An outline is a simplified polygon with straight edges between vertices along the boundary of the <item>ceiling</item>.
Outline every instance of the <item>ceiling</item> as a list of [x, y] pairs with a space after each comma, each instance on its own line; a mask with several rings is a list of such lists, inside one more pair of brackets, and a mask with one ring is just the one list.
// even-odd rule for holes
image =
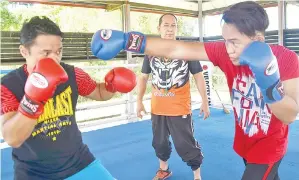
[[[120, 8], [124, 4], [130, 4], [131, 11], [137, 11], [157, 13], [161, 13], [170, 12], [179, 15], [191, 16], [195, 17], [198, 16], [198, 0], [146, 0], [148, 1], [142, 0], [59, 0], [55, 1], [51, 0], [8, 0], [11, 2], [39, 3], [45, 4], [49, 4], [71, 6], [76, 6], [90, 8], [100, 8], [108, 10], [106, 11], [111, 11]], [[243, 0], [202, 0], [204, 1], [199, 0], [202, 4], [202, 10], [204, 15], [217, 14], [221, 13], [227, 7], [238, 2], [240, 2]], [[254, 0], [265, 7], [273, 6], [277, 6], [277, 1]]]

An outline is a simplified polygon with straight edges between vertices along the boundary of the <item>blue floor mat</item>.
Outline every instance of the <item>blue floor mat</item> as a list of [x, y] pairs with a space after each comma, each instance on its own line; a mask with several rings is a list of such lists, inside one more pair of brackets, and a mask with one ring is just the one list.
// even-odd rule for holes
[[[158, 162], [151, 144], [152, 136], [151, 125], [151, 121], [141, 121], [143, 122], [132, 123], [104, 129], [83, 133], [84, 142], [88, 145], [93, 153], [118, 180], [151, 180], [158, 168]], [[236, 155], [232, 148], [234, 132], [234, 125], [233, 114], [224, 114], [222, 110], [211, 109], [211, 117], [207, 120], [203, 120], [198, 115], [198, 110], [193, 111], [195, 134], [196, 139], [200, 142], [204, 155], [204, 162], [201, 169], [203, 180], [240, 180], [244, 169], [244, 165], [242, 159]], [[289, 145], [287, 154], [281, 164], [279, 173], [282, 180], [299, 180], [299, 146], [298, 142], [299, 134], [299, 121], [297, 121], [290, 126]], [[173, 151], [169, 163], [174, 175], [168, 180], [193, 180], [193, 174], [191, 170], [181, 159], [173, 147]], [[1, 149], [1, 180], [13, 180], [13, 166], [11, 158], [11, 148]]]

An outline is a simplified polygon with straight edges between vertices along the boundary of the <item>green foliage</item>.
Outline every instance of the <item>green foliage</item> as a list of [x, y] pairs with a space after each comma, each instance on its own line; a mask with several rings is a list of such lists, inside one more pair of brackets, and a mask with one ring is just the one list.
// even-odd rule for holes
[[[53, 5], [33, 4], [26, 4], [10, 3], [6, 0], [1, 2], [1, 30], [13, 30], [15, 31], [20, 30], [22, 23], [27, 19], [29, 19], [34, 16], [47, 16], [55, 22], [60, 26], [63, 32], [93, 32], [99, 29], [105, 28], [121, 30], [122, 24], [121, 10], [116, 10], [111, 12], [107, 12], [102, 9], [85, 8], [62, 6]], [[131, 30], [139, 31], [148, 34], [158, 34], [157, 27], [159, 22], [160, 14], [145, 13], [135, 12], [131, 12]], [[193, 32], [194, 28], [194, 23], [197, 23], [196, 18], [191, 18], [178, 16], [178, 36], [191, 36]]]
[[[55, 22], [59, 24], [60, 20], [60, 14], [63, 9], [65, 9], [65, 7], [61, 6], [44, 6], [44, 5], [37, 8], [34, 8], [32, 4], [25, 5], [23, 4], [14, 3], [10, 3], [7, 1], [1, 1], [1, 7], [0, 5], [1, 15], [1, 31], [19, 31], [21, 28], [23, 23], [34, 16], [46, 16], [53, 20]], [[10, 8], [8, 7], [11, 6]]]
[[9, 2], [7, 1], [2, 1], [0, 2], [1, 22], [1, 31], [9, 31], [13, 30], [20, 29], [21, 25], [22, 16], [20, 15], [16, 15], [10, 12], [8, 8]]
[[[159, 24], [159, 21], [160, 15], [147, 13], [148, 14], [143, 13], [139, 13], [139, 14], [136, 13], [137, 18], [135, 17], [131, 20], [132, 24], [132, 30], [139, 31], [146, 34], [156, 34], [158, 33], [157, 28]], [[190, 19], [183, 17], [179, 16], [181, 17], [178, 17], [178, 33], [176, 33], [180, 36], [192, 36], [193, 30], [194, 29], [193, 25], [193, 21], [190, 21]], [[136, 20], [136, 23], [134, 23], [135, 21], [133, 20]]]
[[146, 15], [143, 15], [139, 16], [138, 20], [138, 24], [139, 30], [140, 31], [146, 34], [153, 34], [153, 32], [151, 32], [150, 24], [149, 22], [150, 18], [149, 16], [145, 14]]
[[181, 36], [191, 36], [192, 34], [193, 28], [195, 27], [189, 27], [184, 18], [182, 17], [178, 17], [178, 35]]

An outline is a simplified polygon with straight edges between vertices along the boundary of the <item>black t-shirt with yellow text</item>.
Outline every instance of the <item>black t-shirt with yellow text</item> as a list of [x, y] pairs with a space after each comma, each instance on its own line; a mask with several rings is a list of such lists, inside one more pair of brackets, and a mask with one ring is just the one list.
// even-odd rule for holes
[[[95, 159], [87, 146], [83, 143], [81, 133], [77, 125], [75, 117], [76, 106], [78, 97], [78, 89], [76, 81], [75, 72], [73, 66], [61, 63], [61, 65], [67, 73], [69, 78], [67, 82], [59, 85], [54, 94], [47, 102], [44, 107], [44, 113], [38, 118], [37, 123], [30, 137], [18, 148], [13, 148], [12, 155], [14, 162], [14, 178], [19, 180], [64, 179], [76, 173], [86, 167]], [[24, 94], [24, 89], [27, 78], [27, 75], [24, 71], [24, 65], [1, 78], [1, 84], [8, 88], [16, 97], [20, 102]]]

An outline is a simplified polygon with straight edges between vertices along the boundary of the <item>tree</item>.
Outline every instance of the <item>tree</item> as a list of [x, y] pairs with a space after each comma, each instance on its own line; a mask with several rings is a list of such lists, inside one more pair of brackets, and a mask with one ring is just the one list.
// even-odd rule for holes
[[178, 27], [178, 36], [190, 36], [192, 35], [193, 27], [189, 27], [189, 22], [181, 16], [178, 17], [178, 23], [177, 21]]
[[139, 17], [137, 21], [139, 26], [138, 25], [138, 30], [146, 34], [153, 34], [152, 30], [151, 32], [150, 21], [150, 16], [146, 14], [144, 14], [140, 16]]
[[7, 1], [1, 1], [0, 5], [1, 17], [1, 31], [12, 31], [20, 29], [21, 25], [20, 21], [22, 20], [22, 16], [20, 15], [15, 15], [11, 13], [8, 9], [9, 2]]
[[[132, 30], [139, 31], [146, 34], [157, 34], [157, 28], [159, 21], [160, 15], [156, 14], [144, 13], [134, 13], [134, 16], [130, 16], [134, 18], [131, 21]], [[193, 31], [194, 27], [193, 26], [193, 22], [179, 15], [177, 25], [178, 23], [178, 36], [192, 36]]]

